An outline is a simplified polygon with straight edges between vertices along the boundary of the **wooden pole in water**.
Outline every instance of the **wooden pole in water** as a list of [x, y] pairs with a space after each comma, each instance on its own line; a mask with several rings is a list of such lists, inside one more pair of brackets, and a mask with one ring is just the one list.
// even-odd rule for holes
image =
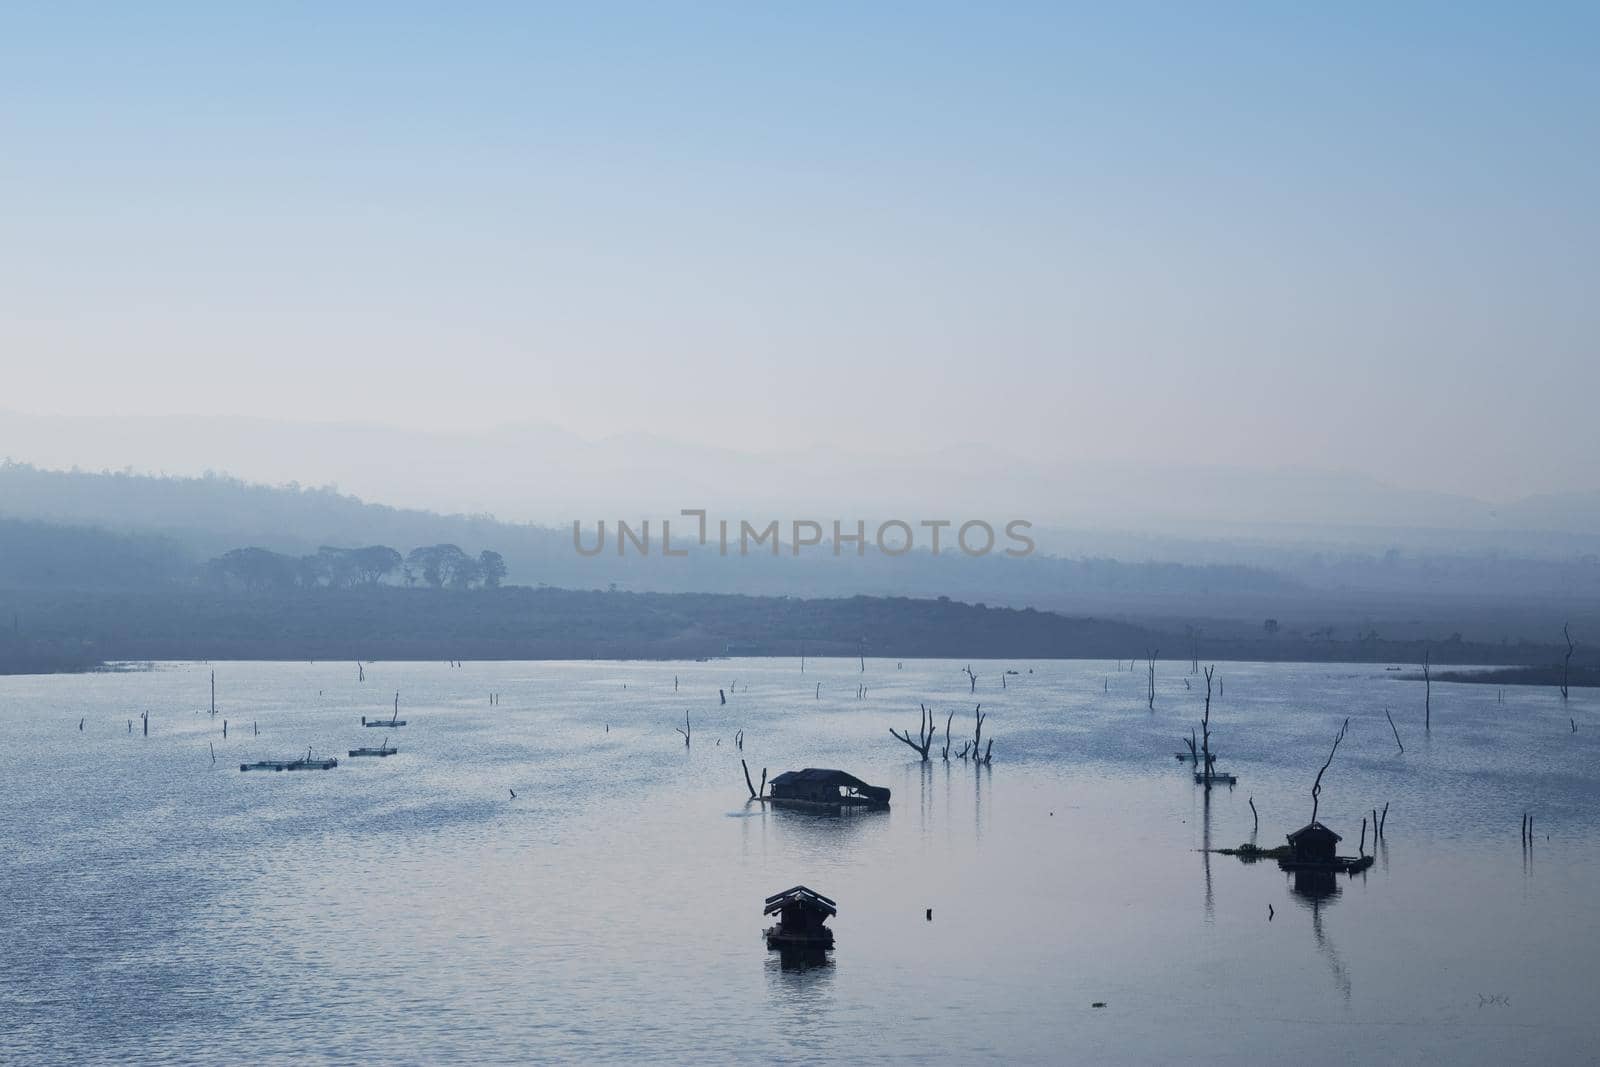
[[1386, 708], [1386, 715], [1399, 748], [1400, 753], [1404, 753], [1404, 746], [1399, 737], [1398, 732], [1388, 708]]
[[1381, 814], [1379, 824], [1379, 831], [1381, 837], [1386, 821], [1387, 812], [1389, 808], [1389, 802], [1386, 802]]
[[216, 696], [215, 671], [210, 671], [210, 688], [211, 692], [210, 699], [210, 715], [216, 716]]
[[1429, 662], [1430, 651], [1425, 648], [1424, 664], [1423, 664], [1425, 683], [1425, 730], [1431, 731], [1431, 674]]
[[1365, 843], [1367, 828], [1367, 818], [1363, 817], [1360, 842], [1359, 847], [1359, 855], [1365, 856]]
[[143, 735], [147, 737], [148, 735], [148, 711], [144, 711], [141, 715], [143, 727]]
[[226, 740], [228, 729], [227, 720], [224, 720], [223, 727], [223, 735]]
[[1249, 805], [1252, 812], [1253, 822], [1253, 834], [1257, 832], [1259, 824], [1257, 811], [1253, 802], [1253, 795], [1249, 797]]

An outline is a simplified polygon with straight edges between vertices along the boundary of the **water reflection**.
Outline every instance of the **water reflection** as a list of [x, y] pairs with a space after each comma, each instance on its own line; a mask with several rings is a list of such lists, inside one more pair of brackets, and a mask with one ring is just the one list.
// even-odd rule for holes
[[1291, 894], [1311, 912], [1313, 938], [1319, 954], [1323, 956], [1329, 967], [1335, 984], [1346, 1001], [1350, 1001], [1352, 985], [1348, 970], [1336, 947], [1324, 929], [1322, 911], [1336, 901], [1342, 890], [1333, 871], [1297, 870], [1292, 873]]
[[981, 841], [984, 828], [984, 796], [991, 782], [991, 776], [992, 768], [987, 764], [974, 766], [974, 806], [973, 810], [974, 826], [974, 841]]
[[890, 809], [879, 807], [847, 806], [832, 807], [802, 806], [774, 803], [769, 805], [770, 815], [780, 826], [797, 829], [803, 833], [855, 833], [875, 819], [886, 817]]
[[[770, 950], [766, 964], [769, 981], [773, 978], [773, 966], [775, 962], [780, 972], [810, 972], [825, 970], [830, 979], [834, 964], [829, 950], [816, 946], [791, 947]], [[791, 981], [785, 991], [790, 992], [809, 987], [803, 983], [797, 984]]]
[[829, 1024], [833, 1006], [833, 989], [836, 968], [828, 953], [819, 949], [769, 950], [763, 966], [774, 1031], [783, 1036], [786, 1054], [799, 1062], [812, 1062], [830, 1058], [828, 1051]]

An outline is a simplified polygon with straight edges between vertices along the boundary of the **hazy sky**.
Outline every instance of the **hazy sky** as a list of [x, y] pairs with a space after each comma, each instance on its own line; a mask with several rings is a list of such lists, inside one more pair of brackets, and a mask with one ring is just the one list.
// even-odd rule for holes
[[369, 421], [440, 431], [535, 420], [596, 437], [639, 430], [702, 442], [776, 450], [823, 442], [883, 454], [983, 441], [1059, 461], [1320, 465], [1487, 497], [1600, 486], [1599, 298], [1600, 8], [1593, 5], [780, 5], [256, 4], [9, 5], [0, 16], [0, 406], [33, 413], [215, 413]]

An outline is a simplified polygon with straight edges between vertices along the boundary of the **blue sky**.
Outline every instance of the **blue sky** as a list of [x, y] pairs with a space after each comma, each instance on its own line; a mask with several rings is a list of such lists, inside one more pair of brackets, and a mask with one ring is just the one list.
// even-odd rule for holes
[[753, 449], [825, 443], [888, 453], [979, 443], [1063, 461], [1320, 465], [1487, 496], [1597, 487], [1596, 237], [1599, 8], [1578, 6], [1374, 5], [568, 5], [61, 5], [0, 13], [0, 350], [9, 353], [5, 408], [54, 413], [217, 412], [456, 429], [523, 421], [555, 423], [594, 437], [635, 430]]

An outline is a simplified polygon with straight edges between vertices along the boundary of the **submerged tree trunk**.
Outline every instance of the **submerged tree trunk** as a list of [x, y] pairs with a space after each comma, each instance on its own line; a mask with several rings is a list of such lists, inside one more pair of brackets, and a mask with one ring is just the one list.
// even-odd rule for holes
[[917, 740], [913, 741], [908, 731], [901, 733], [892, 728], [888, 728], [891, 735], [918, 752], [922, 762], [928, 762], [931, 745], [935, 731], [933, 715], [926, 709], [925, 705], [921, 705], [921, 715]]
[[1425, 731], [1431, 731], [1431, 687], [1430, 650], [1425, 649], [1424, 662], [1423, 666], [1425, 683]]
[[[742, 765], [745, 780], [752, 799], [762, 799], [762, 793], [758, 792], [751, 779], [746, 761], [741, 757], [741, 767]], [[763, 771], [762, 786], [763, 790], [765, 785], [765, 768]]]
[[1346, 718], [1343, 723], [1339, 732], [1336, 736], [1327, 759], [1319, 771], [1312, 789], [1313, 808], [1311, 822], [1315, 823], [1317, 818], [1322, 777], [1325, 772], [1330, 766], [1339, 745], [1345, 737], [1350, 719]]
[[1575, 650], [1575, 646], [1570, 636], [1569, 624], [1563, 624], [1563, 634], [1568, 644], [1563, 663], [1563, 672], [1560, 690], [1563, 701], [1567, 700], [1569, 696], [1569, 680], [1570, 662]]

